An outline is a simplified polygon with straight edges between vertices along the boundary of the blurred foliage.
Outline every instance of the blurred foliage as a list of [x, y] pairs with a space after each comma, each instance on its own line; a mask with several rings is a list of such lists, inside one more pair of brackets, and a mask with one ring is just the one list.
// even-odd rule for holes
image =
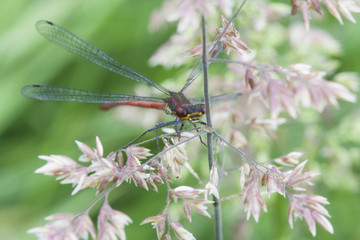
[[[84, 191], [71, 198], [71, 187], [61, 185], [52, 178], [34, 174], [34, 170], [44, 164], [37, 155], [62, 154], [77, 158], [80, 153], [74, 143], [76, 139], [94, 147], [96, 135], [100, 137], [107, 153], [124, 144], [148, 127], [119, 121], [113, 111], [101, 112], [95, 104], [41, 102], [23, 97], [19, 91], [24, 85], [37, 83], [58, 85], [105, 92], [132, 94], [135, 84], [90, 63], [49, 43], [36, 32], [34, 25], [38, 19], [48, 19], [70, 30], [124, 64], [158, 82], [171, 77], [176, 71], [166, 71], [160, 67], [151, 68], [146, 64], [149, 58], [171, 33], [172, 28], [151, 35], [148, 31], [149, 16], [162, 2], [153, 0], [143, 1], [49, 0], [3, 1], [0, 10], [0, 151], [0, 239], [36, 239], [25, 233], [27, 229], [44, 224], [44, 217], [55, 213], [80, 211], [94, 199], [94, 191]], [[357, 104], [342, 103], [339, 111], [328, 109], [321, 115], [309, 110], [305, 111], [299, 120], [294, 120], [280, 129], [278, 140], [267, 147], [275, 157], [296, 150], [305, 151], [313, 169], [319, 170], [322, 174], [318, 179], [316, 192], [328, 198], [331, 203], [328, 207], [335, 232], [333, 236], [319, 228], [317, 239], [357, 239], [360, 235], [358, 220], [360, 213], [359, 200], [360, 112]], [[259, 223], [247, 222], [239, 202], [231, 201], [223, 203], [224, 229], [225, 239], [231, 239], [232, 234], [241, 232], [245, 239], [312, 239], [304, 222], [296, 222], [294, 230], [290, 230], [287, 221], [287, 201], [279, 197], [269, 201], [269, 213], [261, 215]], [[165, 190], [160, 188], [160, 195], [152, 191], [146, 192], [142, 189], [124, 185], [109, 196], [113, 206], [131, 217], [135, 223], [126, 228], [128, 239], [154, 239], [155, 231], [148, 225], [138, 226], [143, 219], [159, 212], [163, 207]], [[360, 49], [358, 45], [360, 37], [359, 26], [348, 22], [342, 27], [331, 18], [318, 24], [339, 39], [344, 48], [343, 54], [339, 59], [341, 71], [359, 71], [360, 61]], [[212, 239], [212, 220], [194, 214], [193, 223], [183, 225], [200, 239]], [[312, 129], [304, 129], [302, 123], [312, 123]]]

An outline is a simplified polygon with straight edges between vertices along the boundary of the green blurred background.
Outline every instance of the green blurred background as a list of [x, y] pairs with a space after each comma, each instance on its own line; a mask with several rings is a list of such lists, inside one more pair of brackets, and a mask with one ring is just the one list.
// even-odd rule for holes
[[[165, 42], [172, 32], [173, 26], [152, 35], [148, 32], [148, 23], [152, 11], [162, 5], [160, 1], [150, 0], [144, 1], [46, 0], [18, 0], [16, 1], [3, 1], [0, 10], [0, 190], [0, 239], [36, 239], [32, 236], [25, 233], [28, 229], [45, 224], [44, 217], [52, 214], [66, 212], [77, 212], [89, 204], [94, 198], [95, 191], [83, 191], [71, 198], [71, 186], [60, 185], [53, 177], [34, 174], [35, 169], [43, 165], [44, 161], [38, 159], [37, 155], [61, 154], [77, 158], [80, 154], [73, 140], [83, 141], [92, 147], [95, 143], [95, 136], [99, 136], [107, 153], [124, 144], [142, 131], [138, 125], [120, 121], [115, 115], [114, 111], [102, 112], [92, 104], [41, 102], [23, 97], [19, 91], [26, 84], [51, 84], [105, 92], [131, 94], [136, 83], [125, 81], [113, 74], [77, 56], [55, 46], [39, 35], [35, 29], [35, 22], [40, 19], [50, 20], [70, 30], [124, 64], [158, 82], [178, 74], [178, 69], [166, 70], [160, 67], [150, 68], [147, 61], [160, 45]], [[331, 171], [324, 173], [317, 183], [316, 193], [327, 197], [331, 204], [327, 208], [332, 216], [331, 221], [335, 229], [335, 234], [331, 235], [318, 227], [317, 239], [360, 239], [359, 218], [360, 214], [359, 179], [359, 161], [357, 152], [352, 155], [350, 166], [356, 182], [330, 185], [327, 180], [332, 177], [331, 172], [341, 169], [331, 169], [323, 158], [316, 166], [318, 170]], [[290, 230], [287, 221], [287, 200], [274, 197], [269, 202], [267, 214], [262, 214], [258, 225], [251, 219], [248, 223], [244, 221], [245, 215], [242, 211], [234, 212], [233, 208], [238, 203], [225, 203], [223, 207], [225, 239], [229, 239], [239, 232], [243, 232], [244, 239], [312, 239], [303, 221], [296, 221], [295, 230]], [[113, 207], [129, 215], [135, 221], [126, 230], [128, 239], [155, 239], [155, 232], [149, 225], [138, 226], [142, 220], [161, 211], [165, 204], [164, 190], [160, 190], [160, 196], [152, 191], [147, 192], [142, 189], [124, 185], [121, 189], [112, 193], [110, 199]], [[359, 147], [360, 129], [355, 121], [359, 115], [357, 104], [342, 104], [340, 111], [332, 111], [331, 124], [321, 117], [314, 121], [318, 130], [333, 134], [334, 139], [348, 139], [347, 132], [353, 136], [350, 140], [344, 140], [336, 146], [343, 144], [355, 149]], [[344, 26], [340, 26], [335, 20], [331, 19], [322, 25], [343, 43], [344, 53], [339, 59], [342, 63], [340, 71], [359, 71], [360, 61], [360, 50], [359, 45], [360, 35], [359, 26], [346, 21]], [[273, 153], [275, 157], [298, 148], [309, 153], [318, 151], [307, 144], [300, 125], [294, 121], [280, 132], [279, 142], [274, 144], [283, 144], [281, 153]], [[194, 213], [193, 223], [185, 225], [199, 239], [212, 239], [212, 221]], [[330, 179], [339, 182], [343, 179]], [[140, 127], [148, 128], [151, 124]]]

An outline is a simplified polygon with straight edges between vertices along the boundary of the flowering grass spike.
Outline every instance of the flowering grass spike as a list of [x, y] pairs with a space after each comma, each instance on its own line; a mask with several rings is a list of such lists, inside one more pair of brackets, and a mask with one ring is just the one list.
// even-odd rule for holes
[[[72, 195], [89, 188], [96, 189], [99, 196], [88, 206], [77, 214], [57, 214], [45, 218], [50, 222], [41, 227], [34, 228], [28, 231], [41, 239], [126, 239], [125, 229], [133, 220], [122, 211], [113, 208], [107, 198], [110, 193], [124, 184], [142, 188], [147, 191], [166, 192], [164, 199], [158, 199], [165, 205], [142, 221], [141, 225], [148, 223], [155, 229], [157, 239], [195, 239], [196, 234], [189, 231], [183, 222], [194, 222], [194, 213], [202, 217], [213, 218], [217, 226], [221, 225], [221, 219], [228, 216], [217, 216], [219, 206], [230, 200], [237, 201], [236, 209], [243, 208], [248, 220], [252, 216], [258, 223], [262, 213], [268, 211], [267, 199], [275, 194], [289, 200], [288, 217], [290, 228], [294, 228], [294, 219], [303, 219], [312, 235], [316, 236], [316, 223], [330, 233], [335, 232], [329, 220], [331, 216], [324, 206], [329, 204], [327, 198], [313, 193], [314, 179], [320, 172], [305, 168], [314, 168], [312, 155], [298, 151], [272, 156], [273, 152], [282, 151], [283, 145], [269, 145], [278, 138], [278, 130], [286, 127], [287, 117], [302, 124], [304, 135], [311, 135], [304, 146], [313, 144], [315, 122], [308, 123], [302, 119], [305, 107], [313, 109], [324, 115], [329, 106], [339, 108], [339, 101], [356, 102], [356, 96], [351, 85], [359, 79], [351, 73], [342, 73], [346, 80], [336, 81], [340, 75], [335, 72], [339, 63], [334, 60], [340, 53], [340, 48], [336, 40], [326, 33], [310, 28], [311, 13], [324, 14], [324, 6], [343, 25], [342, 16], [355, 23], [354, 13], [360, 12], [358, 0], [292, 0], [286, 3], [264, 1], [248, 2], [249, 14], [242, 14], [238, 23], [234, 20], [241, 8], [229, 19], [232, 7], [237, 3], [233, 0], [193, 1], [167, 0], [152, 16], [150, 28], [154, 30], [165, 23], [177, 22], [176, 32], [162, 45], [149, 61], [154, 65], [161, 64], [166, 67], [178, 66], [187, 61], [183, 54], [193, 57], [203, 57], [203, 69], [206, 74], [210, 62], [220, 68], [220, 75], [210, 75], [212, 91], [241, 93], [241, 97], [225, 104], [214, 105], [212, 112], [214, 127], [198, 125], [188, 129], [160, 135], [155, 138], [121, 148], [106, 155], [98, 136], [93, 149], [83, 142], [75, 141], [82, 154], [77, 160], [61, 155], [38, 156], [47, 163], [35, 172], [55, 177], [63, 184], [73, 184]], [[203, 14], [206, 18], [207, 34], [212, 40], [199, 45], [199, 32], [200, 20]], [[282, 19], [301, 11], [303, 24], [280, 25]], [[152, 152], [142, 145], [150, 141], [159, 141], [164, 146], [161, 150]], [[88, 213], [102, 199], [102, 204], [98, 211], [96, 229]], [[206, 135], [214, 140], [214, 146], [196, 143]], [[210, 164], [204, 163], [203, 152], [213, 150], [214, 154], [209, 154]], [[195, 177], [191, 185], [185, 184], [184, 176]], [[292, 139], [281, 136], [282, 143], [293, 143]], [[203, 48], [207, 48], [209, 60], [202, 56]], [[217, 239], [221, 239], [221, 229], [215, 228]], [[206, 175], [202, 169], [205, 165], [210, 167]], [[320, 146], [315, 152], [326, 151], [330, 146], [326, 146], [320, 151]], [[212, 205], [216, 205], [213, 213], [208, 207]], [[251, 151], [252, 155], [245, 153], [243, 149]], [[295, 137], [289, 132], [290, 138]], [[220, 8], [221, 16], [217, 14]]]

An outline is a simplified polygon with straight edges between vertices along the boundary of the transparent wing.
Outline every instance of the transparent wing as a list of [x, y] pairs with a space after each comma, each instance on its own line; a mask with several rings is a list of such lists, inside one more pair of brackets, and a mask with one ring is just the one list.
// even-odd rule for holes
[[[182, 92], [193, 83], [202, 72], [202, 63], [200, 60], [199, 63], [194, 67], [187, 80], [185, 84], [181, 90], [179, 91]], [[217, 51], [214, 57], [212, 58], [216, 58], [222, 51], [222, 49], [221, 44], [218, 44], [216, 48]], [[208, 64], [208, 66], [213, 62], [211, 61], [209, 61]], [[211, 55], [211, 53], [208, 54]]]
[[202, 64], [200, 61], [193, 69], [188, 78], [185, 84], [181, 90], [179, 91], [182, 92], [193, 83], [202, 72]]
[[145, 97], [128, 95], [116, 94], [112, 94], [96, 92], [85, 90], [63, 87], [58, 86], [42, 85], [28, 85], [22, 88], [22, 95], [39, 100], [58, 101], [80, 102], [87, 103], [116, 103], [120, 101], [135, 101], [158, 102], [163, 102], [162, 98], [150, 97]]
[[69, 31], [52, 22], [44, 20], [41, 20], [36, 23], [36, 27], [39, 33], [45, 37], [46, 39], [63, 48], [67, 50], [85, 58], [94, 63], [111, 71], [135, 81], [152, 86], [156, 88], [164, 93], [168, 94], [169, 90], [162, 86], [156, 83], [137, 72], [119, 63], [101, 51], [77, 36]]
[[[211, 96], [210, 98], [210, 102], [213, 104], [229, 101], [233, 101], [235, 100], [243, 94], [241, 93], [237, 93], [233, 94], [226, 94], [215, 96]], [[189, 99], [191, 103], [196, 104], [204, 103], [204, 99], [202, 98], [191, 98]]]

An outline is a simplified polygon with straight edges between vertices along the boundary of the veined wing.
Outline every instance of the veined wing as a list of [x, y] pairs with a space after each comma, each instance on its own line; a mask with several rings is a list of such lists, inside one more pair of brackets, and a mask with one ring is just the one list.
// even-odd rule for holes
[[[210, 102], [213, 104], [229, 101], [233, 101], [235, 100], [243, 94], [241, 93], [236, 93], [232, 94], [226, 94], [215, 96], [211, 96], [210, 98]], [[204, 98], [191, 98], [189, 99], [191, 103], [196, 104], [204, 103]]]
[[36, 23], [36, 27], [39, 33], [45, 37], [46, 39], [63, 48], [67, 50], [85, 58], [94, 63], [111, 71], [135, 81], [152, 86], [156, 88], [164, 93], [168, 94], [170, 92], [166, 88], [158, 84], [137, 72], [119, 63], [98, 49], [77, 36], [69, 31], [52, 22], [44, 20], [41, 20]]
[[163, 102], [162, 98], [150, 97], [145, 97], [129, 95], [115, 94], [103, 93], [71, 88], [57, 86], [45, 85], [28, 85], [22, 88], [22, 95], [39, 100], [58, 101], [80, 102], [87, 103], [117, 103], [123, 101], [136, 101], [157, 102], [161, 103]]
[[[202, 72], [203, 66], [202, 68], [202, 63], [200, 60], [199, 63], [195, 66], [187, 79], [186, 83], [180, 91], [181, 92], [182, 92], [193, 83]], [[214, 52], [216, 48], [217, 52], [215, 54], [212, 58], [216, 58], [222, 51], [222, 49], [221, 44], [218, 44], [217, 47], [212, 50], [212, 52]], [[207, 65], [209, 66], [212, 62], [213, 61], [209, 61]], [[207, 53], [210, 55], [213, 53]]]
[[202, 64], [200, 61], [193, 69], [192, 71], [187, 79], [186, 83], [185, 84], [181, 90], [179, 91], [182, 92], [193, 83], [196, 79], [202, 72]]

